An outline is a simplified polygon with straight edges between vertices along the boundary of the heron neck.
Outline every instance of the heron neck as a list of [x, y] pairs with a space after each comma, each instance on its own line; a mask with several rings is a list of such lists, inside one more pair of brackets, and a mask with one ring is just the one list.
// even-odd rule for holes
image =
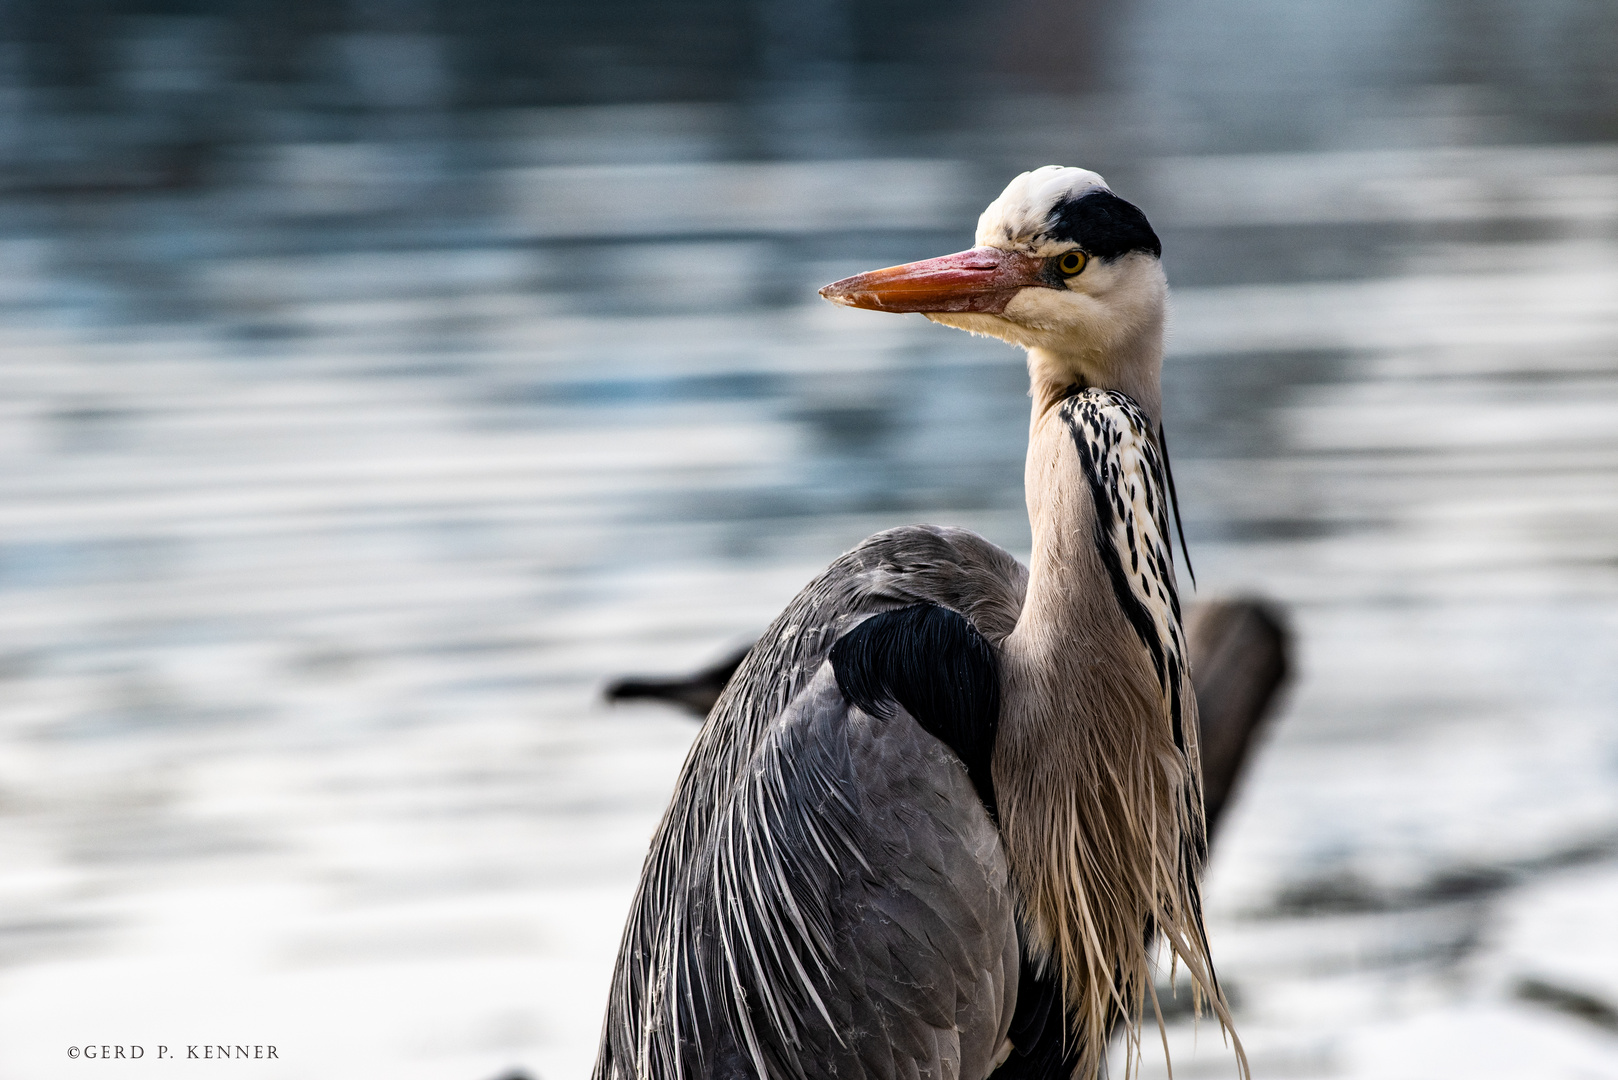
[[1087, 640], [1119, 620], [1108, 573], [1096, 549], [1093, 532], [1095, 510], [1089, 482], [1078, 457], [1073, 432], [1063, 420], [1058, 406], [1079, 387], [1097, 386], [1127, 394], [1143, 412], [1152, 428], [1161, 432], [1163, 325], [1160, 306], [1155, 317], [1142, 320], [1132, 332], [1115, 337], [1103, 354], [1094, 343], [1074, 343], [1068, 348], [1036, 347], [1027, 351], [1032, 404], [1025, 475], [1025, 492], [1032, 533], [1029, 588], [1019, 628], [1032, 635], [1035, 627], [1058, 628], [1061, 640]]
[[1124, 630], [1106, 568], [1097, 550], [1094, 535], [1094, 502], [1072, 434], [1057, 406], [1072, 392], [1072, 384], [1059, 387], [1052, 382], [1037, 380], [1032, 389], [1033, 400], [1025, 474], [1025, 492], [1032, 536], [1029, 583], [1021, 616], [1013, 635], [1025, 656], [1061, 681], [1087, 677], [1082, 673], [1063, 670], [1077, 663], [1088, 669], [1115, 659], [1109, 655], [1125, 643], [1129, 659], [1135, 659], [1133, 632], [1111, 635], [1114, 624]]

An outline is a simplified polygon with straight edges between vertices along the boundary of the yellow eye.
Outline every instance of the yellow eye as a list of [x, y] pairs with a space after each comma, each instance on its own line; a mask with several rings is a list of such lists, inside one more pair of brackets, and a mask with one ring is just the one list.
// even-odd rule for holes
[[1087, 256], [1081, 251], [1071, 251], [1060, 256], [1056, 261], [1056, 267], [1063, 276], [1070, 277], [1078, 274], [1083, 270], [1087, 262]]

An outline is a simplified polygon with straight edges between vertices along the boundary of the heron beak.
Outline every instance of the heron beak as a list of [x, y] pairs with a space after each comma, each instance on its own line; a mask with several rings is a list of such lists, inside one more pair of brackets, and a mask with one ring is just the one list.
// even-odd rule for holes
[[1044, 260], [992, 247], [979, 247], [949, 255], [863, 273], [829, 284], [820, 290], [820, 296], [839, 305], [891, 312], [972, 312], [1000, 314], [1020, 289], [1043, 284], [1038, 275]]

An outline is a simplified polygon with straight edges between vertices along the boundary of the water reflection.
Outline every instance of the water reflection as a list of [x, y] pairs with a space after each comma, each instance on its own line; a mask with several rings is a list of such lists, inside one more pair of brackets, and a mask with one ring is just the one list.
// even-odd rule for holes
[[[1496, 6], [1504, 31], [1443, 4], [1391, 3], [1283, 18], [1254, 3], [1211, 17], [1178, 4], [1105, 4], [1078, 16], [1026, 2], [996, 25], [968, 10], [768, 6], [757, 30], [746, 9], [713, 3], [708, 24], [641, 5], [564, 15], [539, 5], [297, 4], [138, 20], [32, 4], [0, 56], [0, 409], [0, 825], [9, 859], [0, 880], [0, 1065], [21, 1075], [56, 1076], [75, 1042], [279, 1042], [285, 1075], [491, 1076], [513, 1064], [554, 1079], [587, 1069], [627, 892], [691, 730], [660, 714], [594, 704], [608, 674], [695, 665], [747, 638], [828, 558], [871, 530], [905, 520], [950, 520], [1021, 549], [1025, 379], [1012, 353], [920, 322], [829, 308], [812, 289], [852, 271], [962, 247], [976, 212], [1014, 170], [1058, 158], [1098, 165], [1160, 223], [1176, 293], [1166, 394], [1180, 486], [1203, 589], [1258, 589], [1289, 604], [1305, 650], [1296, 696], [1223, 835], [1211, 887], [1219, 950], [1260, 1075], [1618, 1075], [1610, 1034], [1568, 1001], [1618, 1002], [1602, 926], [1618, 868], [1618, 585], [1610, 543], [1618, 525], [1618, 152], [1606, 143], [1615, 98], [1598, 62], [1613, 25], [1579, 5]], [[1175, 1027], [1177, 1069], [1228, 1075], [1229, 1060]]]

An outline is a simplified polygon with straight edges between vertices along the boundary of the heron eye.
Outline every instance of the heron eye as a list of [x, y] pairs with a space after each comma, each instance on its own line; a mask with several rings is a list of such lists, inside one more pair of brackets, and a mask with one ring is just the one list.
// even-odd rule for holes
[[1065, 277], [1075, 276], [1083, 270], [1087, 262], [1087, 256], [1081, 251], [1071, 251], [1060, 256], [1056, 261], [1057, 270]]

